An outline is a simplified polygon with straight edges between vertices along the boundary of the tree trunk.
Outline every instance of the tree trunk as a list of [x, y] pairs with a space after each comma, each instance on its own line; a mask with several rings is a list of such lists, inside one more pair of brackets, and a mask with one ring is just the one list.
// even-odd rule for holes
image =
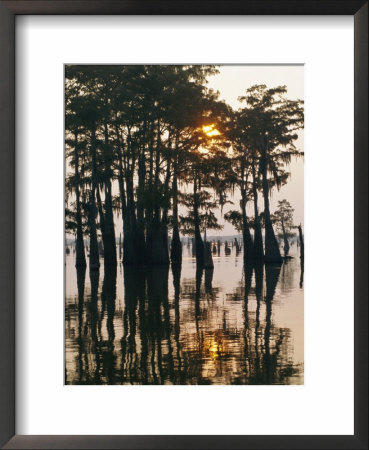
[[160, 218], [160, 208], [158, 195], [159, 187], [160, 163], [160, 147], [161, 143], [160, 132], [160, 124], [157, 122], [156, 141], [156, 145], [154, 150], [154, 141], [151, 139], [149, 157], [149, 166], [148, 189], [153, 195], [152, 201], [149, 204], [146, 209], [146, 219], [147, 223], [146, 230], [146, 264], [165, 264], [169, 262], [168, 248], [164, 249], [165, 243], [164, 231], [162, 228]]
[[89, 212], [89, 217], [90, 239], [90, 251], [89, 262], [90, 270], [98, 270], [100, 265], [99, 261], [99, 257], [96, 226], [95, 220], [96, 214], [95, 200], [93, 190], [90, 193], [90, 197], [89, 201], [90, 205]]
[[99, 260], [96, 223], [95, 221], [96, 217], [95, 192], [97, 188], [96, 160], [96, 128], [95, 124], [92, 124], [91, 131], [91, 152], [92, 174], [92, 185], [91, 190], [89, 194], [89, 201], [90, 205], [89, 212], [90, 243], [90, 255], [89, 260], [90, 270], [98, 270], [100, 265]]
[[280, 252], [279, 247], [273, 228], [270, 216], [269, 195], [269, 188], [267, 174], [266, 147], [266, 144], [263, 149], [262, 166], [262, 181], [263, 187], [264, 207], [265, 229], [265, 254], [264, 261], [267, 263], [282, 263], [282, 258]]
[[212, 256], [211, 247], [210, 242], [205, 242], [204, 268], [208, 269], [210, 268], [214, 268], [214, 266]]
[[[145, 238], [142, 230], [138, 230], [136, 214], [136, 204], [134, 196], [134, 189], [133, 185], [135, 161], [131, 154], [130, 137], [130, 130], [129, 132], [127, 143], [127, 166], [125, 170], [126, 190], [127, 201], [126, 218], [123, 229], [124, 234], [123, 247], [123, 264], [128, 265], [140, 265], [145, 264]], [[132, 161], [129, 163], [129, 158]]]
[[113, 214], [112, 206], [111, 183], [109, 179], [106, 184], [105, 191], [105, 212], [106, 210], [105, 219], [105, 232], [104, 255], [104, 265], [109, 266], [117, 266], [116, 247], [115, 232]]
[[172, 263], [181, 263], [182, 259], [182, 247], [180, 239], [178, 220], [178, 191], [177, 178], [176, 167], [175, 165], [174, 170], [172, 187], [173, 191], [173, 232], [171, 246], [171, 259]]
[[140, 263], [142, 264], [145, 260], [146, 247], [145, 236], [144, 208], [144, 200], [143, 195], [145, 190], [146, 162], [145, 153], [145, 149], [146, 148], [142, 147], [140, 153], [138, 160], [138, 178], [137, 201], [137, 208], [136, 236], [136, 249]]
[[109, 266], [116, 266], [117, 264], [116, 250], [115, 233], [112, 205], [111, 183], [112, 175], [112, 152], [110, 147], [107, 122], [105, 120], [104, 126], [105, 148], [104, 156], [105, 168], [104, 174], [105, 176], [105, 227], [104, 234], [105, 232], [104, 246], [104, 265]]
[[285, 257], [288, 256], [290, 246], [289, 248], [289, 246], [288, 239], [286, 233], [285, 227], [284, 225], [284, 221], [282, 220], [281, 224], [282, 228], [284, 243], [284, 255]]
[[169, 187], [171, 175], [170, 167], [171, 167], [170, 159], [168, 159], [167, 164], [166, 176], [165, 178], [163, 195], [166, 200], [164, 204], [161, 222], [161, 226], [163, 243], [163, 251], [165, 255], [165, 259], [164, 264], [169, 264], [169, 255], [168, 232], [168, 210], [170, 206], [169, 199]]
[[247, 202], [246, 183], [244, 169], [242, 166], [242, 174], [241, 195], [241, 208], [242, 210], [243, 234], [244, 258], [252, 259], [253, 255], [253, 243], [248, 223], [246, 209]]
[[196, 258], [199, 265], [203, 266], [204, 262], [204, 246], [200, 230], [199, 205], [198, 198], [198, 193], [197, 191], [198, 187], [197, 180], [197, 176], [195, 176], [194, 183], [194, 194], [193, 192], [194, 200], [194, 218], [195, 238]]
[[212, 268], [205, 268], [204, 273], [205, 271], [205, 277], [204, 281], [205, 289], [205, 293], [212, 295], [213, 295], [213, 289], [212, 285], [214, 269]]
[[264, 254], [263, 245], [262, 232], [259, 215], [258, 210], [258, 194], [256, 174], [254, 157], [252, 161], [253, 183], [254, 210], [254, 219], [255, 217], [254, 224], [255, 227], [254, 232], [254, 239], [253, 256], [255, 260], [260, 260], [260, 261], [264, 259]]
[[304, 259], [304, 242], [302, 230], [301, 223], [298, 227], [299, 234], [300, 246], [300, 256], [302, 264], [303, 267]]
[[76, 240], [76, 260], [75, 267], [86, 267], [86, 261], [84, 247], [83, 237], [82, 220], [80, 200], [79, 187], [79, 174], [78, 170], [79, 166], [79, 162], [78, 147], [77, 148], [78, 141], [78, 137], [76, 132], [75, 135], [75, 182], [76, 204], [76, 215], [77, 233]]
[[154, 228], [151, 232], [148, 251], [149, 251], [149, 258], [148, 262], [154, 265], [167, 264], [169, 263], [168, 248], [168, 242], [166, 236], [166, 231], [161, 227], [157, 228]]
[[[116, 125], [117, 148], [119, 162], [118, 160], [119, 175], [118, 180], [123, 220], [123, 265], [140, 265], [144, 263], [145, 253], [145, 239], [143, 230], [138, 230], [135, 216], [134, 199], [132, 199], [133, 193], [133, 189], [131, 181], [130, 169], [128, 163], [123, 164], [122, 146], [118, 127]], [[129, 146], [127, 146], [128, 153], [130, 149]], [[126, 183], [126, 189], [124, 183], [124, 179]]]
[[[160, 155], [161, 145], [160, 122], [158, 122], [157, 141], [155, 152], [155, 167], [153, 191], [156, 194], [153, 206], [153, 213], [148, 232], [147, 248], [148, 262], [154, 265], [169, 264], [168, 240], [167, 229], [167, 214], [168, 208], [164, 205], [161, 204], [162, 198], [167, 196], [168, 188], [169, 190], [170, 170], [170, 161], [167, 162], [167, 171], [164, 186], [160, 186]], [[161, 187], [163, 188], [161, 196], [157, 195], [161, 192]], [[161, 218], [161, 208], [164, 211]]]
[[105, 220], [102, 203], [99, 187], [97, 185], [96, 190], [97, 210], [98, 210], [100, 223], [100, 228], [102, 239], [103, 247], [105, 248], [106, 243], [105, 242]]

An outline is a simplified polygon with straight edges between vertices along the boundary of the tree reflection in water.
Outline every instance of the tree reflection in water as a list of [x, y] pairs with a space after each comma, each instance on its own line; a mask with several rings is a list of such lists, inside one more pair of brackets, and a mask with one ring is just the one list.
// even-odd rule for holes
[[[156, 266], [148, 268], [126, 267], [117, 275], [117, 270], [105, 267], [90, 273], [85, 287], [86, 269], [77, 269], [76, 294], [66, 298], [66, 384], [302, 384], [303, 368], [301, 361], [295, 361], [291, 332], [278, 317], [284, 298], [299, 289], [300, 275], [299, 261], [294, 262], [288, 261], [282, 265], [250, 265], [245, 263], [238, 282], [230, 289], [226, 282], [212, 281], [219, 268], [215, 262], [215, 269], [205, 269], [195, 266], [194, 260], [184, 260], [184, 265]], [[242, 254], [235, 263], [242, 266]], [[102, 275], [102, 286], [98, 281]]]

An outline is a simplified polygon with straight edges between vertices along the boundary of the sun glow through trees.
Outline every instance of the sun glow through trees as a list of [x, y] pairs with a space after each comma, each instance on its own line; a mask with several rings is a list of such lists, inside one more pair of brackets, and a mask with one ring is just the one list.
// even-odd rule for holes
[[220, 134], [220, 132], [215, 128], [215, 124], [212, 124], [208, 125], [204, 125], [202, 128], [203, 132], [209, 137], [219, 136]]

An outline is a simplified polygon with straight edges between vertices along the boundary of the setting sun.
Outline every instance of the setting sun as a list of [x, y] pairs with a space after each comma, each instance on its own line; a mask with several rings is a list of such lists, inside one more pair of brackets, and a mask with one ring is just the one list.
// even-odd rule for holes
[[203, 131], [207, 136], [211, 137], [220, 135], [220, 132], [215, 128], [215, 124], [210, 124], [212, 125], [204, 125], [202, 128]]

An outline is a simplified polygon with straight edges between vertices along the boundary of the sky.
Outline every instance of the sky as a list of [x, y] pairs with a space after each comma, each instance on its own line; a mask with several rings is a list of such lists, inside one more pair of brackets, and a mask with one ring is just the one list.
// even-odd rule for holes
[[[256, 84], [264, 84], [269, 88], [284, 85], [287, 87], [287, 98], [293, 100], [299, 99], [304, 100], [304, 65], [226, 65], [219, 67], [219, 74], [214, 76], [209, 77], [208, 87], [213, 89], [219, 91], [221, 100], [225, 100], [234, 110], [240, 108], [243, 104], [236, 99], [246, 93], [246, 89]], [[293, 160], [289, 168], [291, 175], [287, 185], [283, 186], [279, 192], [275, 189], [272, 190], [270, 202], [271, 212], [275, 210], [279, 200], [287, 199], [295, 210], [294, 213], [294, 222], [296, 225], [304, 223], [304, 165], [303, 158], [298, 158]], [[218, 221], [224, 225], [222, 232], [215, 231], [213, 232], [209, 231], [209, 235], [229, 235], [235, 232], [233, 226], [227, 223], [218, 214]], [[300, 131], [298, 139], [295, 144], [298, 149], [304, 151], [303, 131]], [[227, 209], [236, 209], [239, 203], [239, 194], [236, 194], [233, 200], [235, 204], [225, 208], [223, 212], [227, 212]], [[262, 196], [259, 196], [259, 211], [263, 210]], [[252, 205], [249, 206], [249, 212], [253, 217]]]

